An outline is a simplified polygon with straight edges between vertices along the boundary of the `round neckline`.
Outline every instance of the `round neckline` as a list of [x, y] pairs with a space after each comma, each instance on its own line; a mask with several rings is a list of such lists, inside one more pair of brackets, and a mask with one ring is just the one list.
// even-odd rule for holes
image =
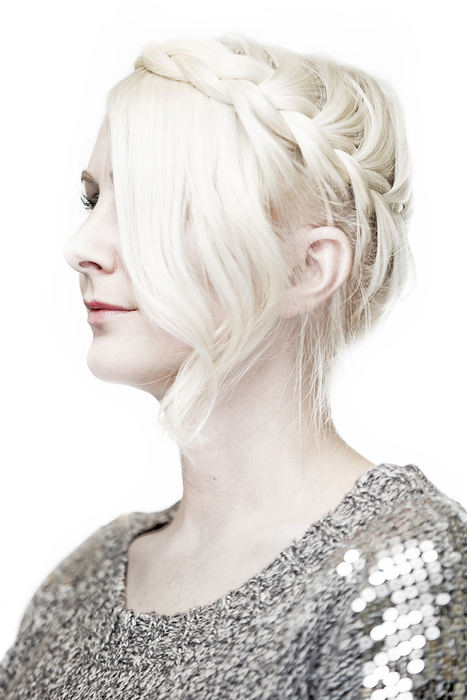
[[117, 556], [117, 573], [112, 593], [114, 601], [113, 610], [114, 617], [122, 627], [139, 625], [146, 627], [159, 623], [166, 624], [182, 624], [206, 616], [216, 616], [228, 608], [241, 597], [258, 590], [259, 584], [265, 582], [283, 566], [291, 561], [297, 561], [297, 555], [311, 539], [318, 539], [324, 529], [334, 547], [345, 535], [351, 525], [352, 517], [358, 518], [358, 502], [360, 497], [367, 501], [393, 501], [395, 491], [387, 489], [388, 480], [400, 480], [401, 489], [411, 493], [422, 484], [423, 488], [434, 486], [416, 464], [400, 465], [384, 462], [375, 465], [358, 477], [336, 506], [323, 516], [315, 520], [268, 564], [238, 587], [230, 590], [220, 597], [210, 603], [172, 614], [159, 613], [155, 611], [145, 612], [137, 612], [126, 607], [126, 579], [128, 560], [128, 551], [132, 540], [141, 535], [171, 522], [179, 506], [181, 499], [163, 511], [145, 513], [138, 511], [128, 514], [127, 528], [121, 541]]

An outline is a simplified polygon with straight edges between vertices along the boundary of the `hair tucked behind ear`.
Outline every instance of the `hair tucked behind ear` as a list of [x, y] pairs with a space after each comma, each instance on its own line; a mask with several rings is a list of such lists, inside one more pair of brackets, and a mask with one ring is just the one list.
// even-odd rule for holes
[[[177, 39], [144, 45], [131, 73], [109, 90], [108, 101], [114, 183], [122, 253], [140, 310], [155, 327], [164, 328], [194, 349], [160, 403], [162, 424], [183, 449], [196, 440], [215, 403], [226, 398], [245, 374], [285, 330], [296, 359], [293, 374], [296, 401], [298, 434], [313, 431], [319, 439], [330, 424], [329, 387], [332, 364], [342, 349], [367, 332], [400, 295], [414, 266], [406, 235], [412, 204], [410, 169], [403, 116], [397, 96], [385, 81], [325, 56], [295, 53], [282, 47], [261, 44], [240, 34], [228, 34], [212, 40]], [[347, 234], [353, 253], [353, 265], [347, 281], [317, 310], [285, 321], [279, 318], [280, 301], [291, 278], [286, 252], [288, 235], [300, 225], [334, 225]], [[188, 238], [196, 252], [191, 256]]]

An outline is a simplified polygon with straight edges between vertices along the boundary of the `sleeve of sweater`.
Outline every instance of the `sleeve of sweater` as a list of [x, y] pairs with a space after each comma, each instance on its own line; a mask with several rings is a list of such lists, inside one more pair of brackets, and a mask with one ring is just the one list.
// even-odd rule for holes
[[385, 517], [378, 516], [369, 522], [361, 538], [338, 551], [327, 574], [338, 578], [338, 592], [330, 619], [329, 632], [321, 648], [321, 666], [314, 700], [383, 700], [394, 697], [399, 700], [467, 698], [467, 513], [457, 506], [441, 511], [431, 507], [414, 514], [407, 508], [400, 512], [398, 507]]

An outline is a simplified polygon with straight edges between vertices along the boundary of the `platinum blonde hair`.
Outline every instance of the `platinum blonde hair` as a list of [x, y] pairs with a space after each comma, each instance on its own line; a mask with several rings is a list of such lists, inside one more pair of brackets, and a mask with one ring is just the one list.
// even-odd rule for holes
[[[322, 55], [296, 53], [279, 46], [265, 45], [239, 34], [227, 34], [215, 39], [176, 39], [144, 45], [131, 73], [111, 88], [107, 97], [115, 196], [122, 253], [139, 308], [155, 329], [162, 328], [192, 348], [160, 403], [159, 419], [166, 432], [184, 448], [207, 441], [199, 435], [214, 405], [233, 391], [240, 380], [283, 335], [294, 348], [293, 387], [298, 435], [313, 431], [319, 441], [331, 423], [329, 392], [331, 369], [341, 350], [367, 333], [401, 295], [414, 264], [407, 240], [407, 228], [412, 208], [412, 186], [404, 120], [398, 97], [386, 81]], [[345, 283], [315, 310], [286, 320], [278, 316], [281, 299], [292, 278], [287, 256], [287, 241], [293, 230], [302, 225], [339, 227], [347, 235], [353, 254], [351, 271]], [[188, 230], [197, 255], [191, 257]], [[221, 314], [215, 316], [213, 299]]]

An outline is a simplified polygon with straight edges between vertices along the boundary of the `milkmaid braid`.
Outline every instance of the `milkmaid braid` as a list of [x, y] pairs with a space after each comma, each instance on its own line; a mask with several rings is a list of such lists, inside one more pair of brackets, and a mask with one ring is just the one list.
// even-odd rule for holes
[[[329, 204], [337, 195], [343, 201], [353, 199], [359, 235], [355, 238], [354, 273], [358, 276], [363, 251], [370, 253], [371, 263], [381, 270], [381, 274], [368, 276], [366, 294], [371, 298], [378, 291], [392, 269], [394, 256], [401, 250], [409, 266], [412, 261], [408, 247], [404, 245], [394, 221], [407, 222], [411, 214], [412, 194], [407, 149], [400, 136], [403, 128], [401, 111], [391, 87], [382, 79], [377, 80], [353, 67], [339, 65], [333, 59], [294, 53], [282, 47], [263, 46], [251, 39], [234, 34], [227, 34], [216, 40], [173, 39], [162, 43], [150, 42], [144, 46], [133, 68], [147, 70], [162, 77], [189, 83], [209, 97], [232, 106], [251, 139], [252, 146], [258, 151], [266, 141], [257, 137], [260, 129], [269, 131], [308, 166], [310, 173], [325, 173], [324, 178], [315, 177], [327, 215], [327, 224], [337, 223]], [[377, 235], [375, 250], [369, 250], [370, 238]], [[255, 130], [252, 125], [252, 114], [256, 119]]]

